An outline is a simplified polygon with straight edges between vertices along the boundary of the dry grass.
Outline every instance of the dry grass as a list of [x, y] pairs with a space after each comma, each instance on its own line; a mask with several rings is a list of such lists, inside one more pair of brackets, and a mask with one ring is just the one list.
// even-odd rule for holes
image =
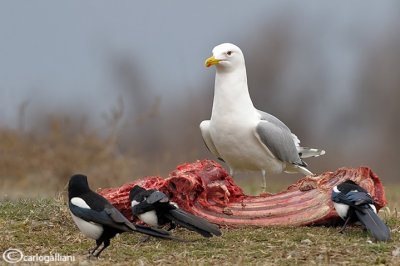
[[64, 188], [72, 174], [83, 173], [91, 177], [95, 177], [97, 185], [107, 187], [114, 186], [124, 179], [135, 175], [135, 168], [141, 161], [128, 154], [123, 155], [117, 152], [115, 140], [112, 135], [101, 138], [97, 133], [81, 130], [77, 133], [66, 123], [54, 120], [47, 135], [39, 135], [31, 132], [23, 134], [14, 130], [0, 128], [0, 184], [2, 197], [16, 198], [21, 197], [51, 197]]
[[191, 241], [187, 243], [155, 239], [144, 243], [137, 243], [143, 236], [136, 234], [122, 234], [113, 239], [110, 247], [105, 250], [100, 259], [87, 259], [88, 252], [96, 243], [81, 234], [71, 219], [65, 201], [60, 198], [52, 200], [34, 200], [0, 201], [0, 225], [2, 229], [0, 233], [0, 253], [9, 248], [18, 248], [26, 255], [46, 255], [58, 253], [62, 255], [73, 255], [79, 263], [102, 264], [132, 264], [144, 265], [153, 264], [157, 265], [164, 264], [182, 265], [187, 264], [218, 265], [269, 264], [351, 264], [382, 264], [400, 265], [400, 220], [398, 215], [393, 212], [385, 218], [392, 230], [392, 240], [388, 243], [373, 243], [368, 233], [358, 226], [348, 228], [346, 236], [338, 233], [339, 228], [331, 227], [270, 227], [258, 228], [254, 227], [240, 228], [222, 228], [223, 236], [207, 239], [182, 229], [177, 229], [172, 233]]

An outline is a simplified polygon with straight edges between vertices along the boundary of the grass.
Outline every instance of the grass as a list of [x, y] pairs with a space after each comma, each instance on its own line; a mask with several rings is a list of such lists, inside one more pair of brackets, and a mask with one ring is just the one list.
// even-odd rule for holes
[[62, 255], [74, 256], [79, 263], [108, 264], [136, 264], [140, 265], [155, 264], [167, 264], [182, 265], [187, 264], [218, 265], [269, 264], [385, 264], [398, 265], [400, 261], [400, 217], [393, 210], [390, 214], [386, 213], [381, 214], [392, 230], [392, 240], [387, 243], [374, 243], [369, 234], [359, 226], [348, 227], [346, 235], [339, 234], [337, 227], [268, 227], [222, 228], [223, 236], [207, 239], [188, 231], [179, 228], [172, 232], [177, 236], [190, 240], [186, 243], [154, 239], [148, 242], [138, 243], [144, 236], [137, 234], [121, 234], [113, 239], [110, 247], [105, 250], [99, 259], [87, 259], [88, 251], [96, 245], [94, 241], [83, 236], [72, 221], [66, 204], [61, 196], [56, 199], [0, 201], [0, 225], [2, 229], [0, 233], [0, 253], [10, 248], [18, 248], [26, 255], [46, 255], [58, 253]]

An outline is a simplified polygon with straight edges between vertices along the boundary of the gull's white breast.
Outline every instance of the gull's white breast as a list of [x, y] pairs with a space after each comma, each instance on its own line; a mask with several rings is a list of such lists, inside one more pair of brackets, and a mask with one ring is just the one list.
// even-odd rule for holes
[[243, 116], [239, 114], [214, 115], [210, 123], [210, 134], [217, 149], [221, 156], [229, 166], [231, 168], [236, 171], [251, 170], [266, 170], [267, 173], [280, 173], [283, 171], [285, 164], [277, 160], [268, 149], [257, 137], [256, 132], [256, 128], [260, 120], [254, 108], [254, 114], [252, 113]]

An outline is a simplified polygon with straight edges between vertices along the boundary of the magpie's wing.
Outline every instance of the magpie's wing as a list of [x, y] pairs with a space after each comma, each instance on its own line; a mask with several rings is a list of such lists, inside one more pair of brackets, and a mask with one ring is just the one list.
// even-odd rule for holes
[[156, 208], [154, 204], [150, 204], [146, 201], [143, 201], [132, 207], [132, 213], [135, 215], [137, 215], [145, 213], [149, 211], [155, 210]]
[[114, 223], [127, 226], [128, 227], [132, 230], [136, 230], [136, 227], [124, 216], [114, 207], [110, 204], [110, 206], [106, 206], [104, 210], [107, 215], [111, 218]]
[[174, 236], [171, 236], [169, 232], [161, 229], [155, 229], [145, 226], [133, 224], [125, 217], [114, 207], [112, 205], [105, 208], [104, 211], [96, 211], [89, 209], [81, 208], [74, 205], [73, 206], [74, 211], [71, 210], [75, 215], [87, 221], [90, 221], [115, 228], [120, 230], [124, 232], [130, 232], [135, 231], [144, 234], [152, 236], [161, 238], [175, 240], [186, 241], [182, 239]]
[[184, 241], [183, 239], [173, 236], [171, 236], [169, 232], [161, 229], [152, 228], [145, 226], [141, 225], [133, 224], [114, 207], [113, 206], [105, 208], [105, 212], [111, 217], [114, 222], [128, 227], [133, 231], [152, 236], [161, 238], [178, 240], [180, 241]]
[[173, 209], [163, 215], [183, 227], [196, 232], [200, 234], [205, 237], [211, 237], [213, 233], [216, 237], [221, 235], [219, 228], [215, 225], [210, 223], [206, 220], [202, 218], [186, 212], [178, 208], [177, 209]]
[[340, 193], [333, 192], [331, 196], [332, 201], [337, 202], [335, 203], [340, 203], [348, 205], [353, 205], [353, 204], [352, 200], [349, 199], [346, 194], [340, 192]]
[[152, 204], [159, 202], [163, 202], [164, 203], [169, 201], [169, 198], [162, 192], [156, 190], [150, 194], [146, 199], [147, 203]]
[[357, 216], [361, 223], [363, 223], [368, 230], [377, 241], [388, 241], [390, 238], [390, 230], [388, 227], [370, 207], [368, 207], [368, 208], [361, 211], [359, 209], [355, 209], [356, 216]]
[[368, 194], [369, 193], [352, 191], [345, 194], [345, 193], [338, 192], [340, 193], [333, 192], [331, 197], [332, 201], [339, 203], [340, 203], [355, 207], [358, 206], [365, 204], [374, 204], [372, 197]]
[[108, 226], [118, 229], [122, 231], [126, 231], [135, 230], [128, 226], [129, 228], [128, 229], [126, 224], [114, 221], [114, 220], [105, 210], [101, 211], [99, 211], [87, 208], [82, 208], [77, 206], [73, 204], [70, 204], [70, 209], [73, 214], [78, 217], [86, 221]]
[[373, 204], [374, 204], [374, 202], [370, 194], [369, 194], [365, 192], [358, 192], [352, 191], [346, 194], [346, 196], [349, 201], [353, 202], [354, 205]]

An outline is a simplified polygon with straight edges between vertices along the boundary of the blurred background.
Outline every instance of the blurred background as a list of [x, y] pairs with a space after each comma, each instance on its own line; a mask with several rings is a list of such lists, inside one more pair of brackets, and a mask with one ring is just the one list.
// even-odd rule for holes
[[[399, 1], [348, 1], [339, 3], [315, 1], [203, 1], [196, 3], [185, 1], [74, 1], [56, 2], [50, 0], [30, 2], [4, 1], [0, 4], [0, 177], [1, 197], [49, 197], [63, 191], [71, 174], [86, 173], [93, 188], [116, 186], [149, 175], [166, 176], [180, 164], [213, 157], [205, 148], [199, 129], [200, 121], [210, 118], [214, 86], [215, 68], [204, 68], [204, 60], [210, 56], [213, 47], [226, 41], [239, 46], [245, 54], [250, 93], [256, 107], [280, 118], [302, 140], [302, 145], [326, 149], [327, 155], [307, 161], [314, 173], [336, 170], [341, 167], [370, 166], [387, 185], [399, 183], [400, 158], [398, 154], [400, 129], [400, 52], [399, 15], [400, 5]], [[261, 173], [238, 174], [236, 179], [240, 184], [261, 183]], [[270, 177], [268, 182], [284, 180], [278, 191], [303, 176], [284, 174]]]

